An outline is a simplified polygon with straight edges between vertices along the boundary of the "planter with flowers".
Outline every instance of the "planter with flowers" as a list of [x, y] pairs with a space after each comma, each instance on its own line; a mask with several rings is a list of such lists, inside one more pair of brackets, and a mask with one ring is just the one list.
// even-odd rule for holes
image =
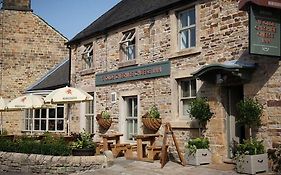
[[187, 151], [186, 152], [185, 156], [187, 161], [188, 161], [188, 164], [193, 165], [209, 164], [211, 161], [211, 153], [209, 149], [209, 140], [206, 138], [197, 138], [193, 139], [190, 139], [185, 146]]
[[[211, 161], [211, 153], [209, 149], [209, 141], [208, 139], [203, 137], [199, 137], [200, 138], [190, 139], [187, 143], [185, 147], [186, 147], [186, 152], [185, 156], [188, 162], [188, 164], [194, 165], [209, 164]], [[202, 98], [197, 98], [191, 102], [190, 110], [189, 112], [191, 116], [192, 117], [196, 119], [197, 119], [199, 126], [199, 135], [201, 136], [202, 134], [202, 130], [206, 129], [206, 125], [213, 115], [213, 114], [210, 109], [210, 107], [206, 99]]]
[[142, 121], [145, 127], [151, 130], [156, 131], [159, 129], [162, 123], [160, 116], [160, 112], [159, 112], [157, 107], [154, 105], [153, 105], [146, 114], [142, 117]]
[[72, 155], [75, 156], [94, 156], [95, 154], [96, 146], [92, 139], [92, 134], [85, 132], [85, 129], [84, 131], [80, 133], [76, 141], [73, 142], [71, 146], [72, 150]]
[[102, 111], [101, 114], [97, 114], [96, 119], [99, 125], [100, 126], [105, 129], [107, 129], [111, 126], [112, 122], [112, 118], [111, 120], [110, 115], [108, 111]]
[[255, 174], [259, 172], [268, 172], [268, 157], [266, 153], [263, 145], [263, 141], [259, 141], [252, 138], [252, 128], [261, 126], [262, 105], [259, 104], [258, 101], [251, 99], [246, 99], [241, 101], [237, 105], [238, 115], [236, 120], [238, 124], [244, 125], [249, 128], [250, 139], [242, 141], [244, 143], [237, 144], [234, 148], [236, 167], [237, 172], [251, 174]]

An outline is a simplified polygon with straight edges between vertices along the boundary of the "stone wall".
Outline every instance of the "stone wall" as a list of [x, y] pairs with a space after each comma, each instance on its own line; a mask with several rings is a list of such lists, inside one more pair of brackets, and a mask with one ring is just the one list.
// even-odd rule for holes
[[46, 174], [66, 174], [93, 169], [97, 169], [104, 168], [108, 166], [108, 161], [105, 155], [95, 156], [52, 156], [32, 154], [13, 153], [5, 152], [0, 152], [0, 175], [2, 171], [3, 172], [27, 173]]
[[[30, 11], [2, 10], [1, 9], [0, 14], [1, 21], [0, 26], [0, 33], [1, 67], [1, 87], [0, 96], [9, 99], [13, 99], [21, 95], [25, 92], [27, 88], [43, 77], [49, 70], [59, 63], [68, 58], [68, 50], [64, 44], [68, 40], [42, 19]], [[11, 134], [19, 134], [23, 127], [22, 122], [23, 113], [19, 112], [5, 113], [4, 111], [3, 116], [5, 129]]]

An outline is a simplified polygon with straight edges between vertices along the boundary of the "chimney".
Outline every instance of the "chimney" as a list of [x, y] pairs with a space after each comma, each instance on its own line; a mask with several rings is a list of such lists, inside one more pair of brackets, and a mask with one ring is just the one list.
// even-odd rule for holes
[[2, 9], [6, 10], [10, 10], [25, 11], [32, 11], [31, 8], [31, 0], [3, 0], [3, 2]]

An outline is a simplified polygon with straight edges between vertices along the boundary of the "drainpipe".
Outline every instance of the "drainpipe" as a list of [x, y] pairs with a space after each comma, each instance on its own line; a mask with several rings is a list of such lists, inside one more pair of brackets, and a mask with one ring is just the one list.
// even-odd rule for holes
[[[67, 134], [69, 137], [70, 133], [70, 117], [71, 119], [70, 114], [70, 110], [71, 106], [68, 102], [67, 107]], [[71, 84], [71, 49], [70, 45], [67, 45], [67, 47], [69, 50], [69, 73], [68, 77], [69, 75], [68, 85], [70, 88]]]
[[71, 49], [70, 45], [67, 45], [67, 47], [69, 50], [69, 74], [68, 77], [69, 75], [68, 85], [70, 88], [71, 84]]

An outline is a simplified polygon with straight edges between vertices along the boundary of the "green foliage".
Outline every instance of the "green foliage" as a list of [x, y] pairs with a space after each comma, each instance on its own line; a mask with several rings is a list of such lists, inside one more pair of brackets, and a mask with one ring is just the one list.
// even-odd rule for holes
[[155, 106], [157, 105], [154, 105], [149, 109], [148, 113], [149, 115], [148, 116], [152, 118], [156, 118], [156, 119], [160, 118], [160, 113], [157, 107]]
[[203, 98], [197, 98], [191, 102], [190, 111], [191, 116], [198, 120], [200, 126], [201, 126], [205, 127], [207, 123], [211, 118], [213, 115], [213, 114], [210, 109], [210, 107], [207, 101], [207, 99]]
[[261, 121], [262, 109], [263, 111], [262, 105], [258, 103], [258, 101], [249, 98], [241, 101], [237, 104], [238, 116], [236, 117], [237, 121], [238, 124], [245, 125], [249, 126], [250, 128], [254, 127], [258, 127], [261, 125]]
[[30, 154], [39, 154], [48, 155], [63, 156], [70, 155], [70, 149], [69, 145], [65, 142], [63, 138], [59, 137], [61, 138], [55, 137], [50, 135], [50, 136], [45, 137], [44, 136], [42, 140], [38, 140], [34, 137], [22, 136], [13, 141], [14, 140], [8, 139], [6, 139], [2, 137], [0, 141], [0, 151], [10, 152], [14, 152]]
[[251, 139], [253, 140], [244, 140], [244, 143], [238, 144], [236, 145], [234, 149], [234, 153], [236, 157], [240, 155], [252, 155], [263, 154], [265, 153], [265, 149], [263, 143], [262, 145], [263, 141], [259, 141], [255, 139]]
[[273, 164], [273, 171], [278, 172], [276, 173], [281, 173], [281, 145], [279, 145], [279, 147], [275, 149], [271, 152], [269, 152], [269, 159], [272, 160]]
[[111, 118], [110, 117], [110, 115], [108, 111], [102, 111], [101, 114], [102, 118], [107, 119]]
[[73, 142], [72, 144], [72, 148], [75, 149], [91, 148], [95, 149], [96, 145], [95, 144], [92, 140], [92, 135], [89, 133], [85, 132], [85, 129], [84, 131], [80, 133], [80, 138], [77, 138], [77, 141]]
[[190, 154], [194, 154], [195, 153], [197, 149], [209, 149], [209, 142], [208, 138], [196, 138], [194, 139], [190, 139], [185, 146], [189, 151]]

